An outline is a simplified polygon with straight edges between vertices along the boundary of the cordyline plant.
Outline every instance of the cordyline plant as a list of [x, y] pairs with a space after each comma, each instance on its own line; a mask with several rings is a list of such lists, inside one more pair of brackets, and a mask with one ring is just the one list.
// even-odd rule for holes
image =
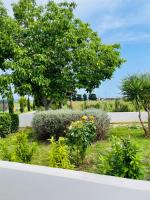
[[[123, 80], [122, 85], [122, 92], [125, 97], [129, 100], [135, 103], [137, 109], [139, 113], [139, 119], [143, 129], [146, 137], [150, 137], [150, 73], [145, 74], [135, 75], [130, 76]], [[141, 109], [143, 109], [147, 112], [148, 116], [148, 127], [146, 127], [142, 119], [141, 113]]]

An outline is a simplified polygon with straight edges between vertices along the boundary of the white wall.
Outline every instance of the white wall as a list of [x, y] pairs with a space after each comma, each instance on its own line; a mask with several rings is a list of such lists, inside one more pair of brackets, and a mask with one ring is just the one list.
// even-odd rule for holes
[[12, 163], [0, 161], [0, 200], [150, 200], [150, 182], [142, 181], [137, 181], [118, 178], [98, 175], [80, 172], [70, 171], [59, 169], [55, 169], [51, 168], [20, 164], [16, 163]]

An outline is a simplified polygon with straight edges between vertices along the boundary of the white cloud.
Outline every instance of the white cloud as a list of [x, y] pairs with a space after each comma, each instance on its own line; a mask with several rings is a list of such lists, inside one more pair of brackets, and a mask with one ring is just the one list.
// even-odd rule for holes
[[[150, 24], [150, 4], [149, 0], [94, 0], [74, 0], [78, 5], [78, 6], [75, 12], [77, 17], [81, 17], [85, 21], [90, 22], [92, 26], [97, 31], [104, 37], [104, 40], [116, 42], [116, 38], [123, 42], [135, 42], [149, 40], [150, 29], [147, 28]], [[6, 6], [10, 9], [10, 4], [18, 0], [4, 0]], [[37, 0], [38, 3], [44, 3], [48, 2], [48, 0]], [[141, 34], [141, 28], [146, 27], [146, 31], [145, 29]], [[60, 2], [64, 0], [54, 0], [57, 2]], [[138, 35], [138, 39], [136, 39]], [[69, 0], [67, 1], [73, 1]]]

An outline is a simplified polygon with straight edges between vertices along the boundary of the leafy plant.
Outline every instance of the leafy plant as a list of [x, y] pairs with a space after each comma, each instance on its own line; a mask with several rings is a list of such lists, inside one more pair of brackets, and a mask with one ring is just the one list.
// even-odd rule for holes
[[7, 138], [5, 140], [1, 138], [0, 139], [0, 159], [2, 160], [11, 161], [12, 159], [12, 153], [10, 149], [10, 140], [11, 139]]
[[0, 113], [0, 135], [1, 137], [5, 137], [7, 134], [11, 133], [11, 118], [9, 114], [10, 113]]
[[14, 144], [13, 153], [12, 160], [16, 162], [30, 163], [34, 152], [35, 152], [36, 148], [36, 143], [34, 142], [30, 143], [28, 140], [28, 135], [23, 132], [18, 132], [15, 136], [13, 140], [13, 146]]
[[14, 132], [18, 131], [19, 125], [19, 116], [16, 114], [10, 114], [11, 120], [11, 133], [15, 133]]
[[99, 172], [104, 174], [109, 175], [127, 178], [136, 179], [141, 179], [143, 176], [142, 167], [142, 163], [138, 153], [139, 151], [136, 145], [133, 144], [130, 140], [125, 138], [121, 139], [116, 139], [118, 138], [114, 137], [112, 139], [112, 147], [109, 153], [104, 156], [100, 156]]
[[82, 162], [83, 164], [83, 160], [84, 160], [87, 147], [93, 142], [96, 136], [96, 127], [94, 122], [94, 118], [93, 116], [89, 117], [88, 116], [84, 116], [83, 115], [82, 120], [73, 122], [71, 124], [69, 127], [67, 135], [67, 142], [70, 148], [71, 152], [75, 152], [75, 161], [76, 165], [78, 165]]
[[49, 166], [51, 167], [60, 168], [69, 169], [73, 169], [74, 167], [75, 166], [71, 164], [69, 158], [69, 151], [68, 147], [65, 142], [65, 139], [61, 137], [59, 139], [57, 143], [54, 139], [54, 138], [53, 136], [50, 140], [51, 146], [50, 144], [49, 160]]

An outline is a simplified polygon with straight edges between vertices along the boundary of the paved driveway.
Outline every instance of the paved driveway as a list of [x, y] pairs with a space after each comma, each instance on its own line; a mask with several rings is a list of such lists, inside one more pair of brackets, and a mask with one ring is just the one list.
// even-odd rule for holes
[[[111, 120], [112, 123], [127, 122], [139, 122], [138, 115], [138, 113], [136, 112], [112, 112], [107, 114], [110, 116]], [[35, 113], [33, 112], [31, 112], [29, 113], [20, 114], [19, 116], [20, 122], [20, 127], [24, 127], [31, 126], [31, 124], [33, 117]], [[147, 119], [147, 113], [143, 112], [142, 115], [143, 120], [146, 121]]]

